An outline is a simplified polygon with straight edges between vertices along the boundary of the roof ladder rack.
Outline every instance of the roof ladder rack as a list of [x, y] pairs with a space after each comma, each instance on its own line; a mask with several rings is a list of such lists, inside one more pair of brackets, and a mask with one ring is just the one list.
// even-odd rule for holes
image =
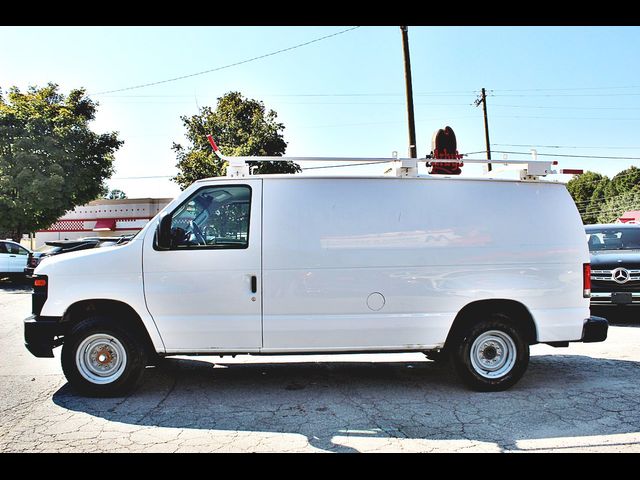
[[[388, 171], [389, 175], [397, 177], [418, 177], [418, 163], [427, 159], [393, 157], [389, 158], [355, 157], [306, 157], [284, 156], [223, 156], [211, 135], [206, 135], [214, 152], [220, 159], [228, 163], [227, 172], [227, 177], [249, 177], [251, 173], [247, 162], [274, 161], [317, 162], [384, 163], [390, 163], [391, 167]], [[522, 165], [520, 172], [520, 179], [527, 181], [537, 181], [539, 177], [557, 173], [551, 166], [557, 165], [558, 161], [538, 161], [536, 152], [532, 151], [533, 160], [509, 160], [467, 159], [460, 160], [460, 163], [468, 163], [514, 165]], [[429, 159], [432, 164], [438, 160]]]

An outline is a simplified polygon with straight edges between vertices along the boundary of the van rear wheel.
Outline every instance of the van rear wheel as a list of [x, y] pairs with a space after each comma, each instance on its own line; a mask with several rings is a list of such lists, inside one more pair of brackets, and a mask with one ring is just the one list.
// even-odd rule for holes
[[462, 380], [471, 388], [478, 391], [502, 391], [514, 385], [522, 376], [526, 370], [529, 362], [529, 346], [522, 332], [508, 316], [501, 314], [493, 314], [488, 318], [472, 325], [461, 336], [452, 353], [455, 369]]
[[141, 340], [134, 334], [126, 330], [107, 317], [91, 317], [82, 321], [72, 328], [69, 334], [65, 335], [61, 358], [63, 371], [70, 385], [81, 393], [92, 396], [116, 396], [124, 394], [134, 388], [140, 380], [146, 365], [146, 350]]

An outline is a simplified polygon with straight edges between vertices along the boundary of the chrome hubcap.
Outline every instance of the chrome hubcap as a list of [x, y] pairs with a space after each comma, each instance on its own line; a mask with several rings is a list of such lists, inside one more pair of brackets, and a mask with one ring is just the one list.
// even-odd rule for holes
[[126, 366], [127, 358], [126, 352], [120, 341], [116, 338], [107, 334], [98, 333], [90, 336], [83, 340], [76, 351], [76, 364], [81, 375], [87, 380], [96, 384], [104, 384], [111, 383], [118, 379], [122, 374]]
[[515, 343], [511, 337], [504, 332], [496, 330], [491, 330], [484, 333], [477, 337], [471, 346], [470, 355], [470, 359], [474, 370], [480, 375], [486, 378], [493, 379], [501, 377], [510, 372], [515, 364], [517, 351]]

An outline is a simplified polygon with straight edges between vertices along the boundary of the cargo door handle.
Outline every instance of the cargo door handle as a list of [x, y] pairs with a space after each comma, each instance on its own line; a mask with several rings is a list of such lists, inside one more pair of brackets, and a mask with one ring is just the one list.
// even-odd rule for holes
[[251, 277], [251, 291], [252, 293], [256, 293], [257, 291], [257, 276], [253, 275]]

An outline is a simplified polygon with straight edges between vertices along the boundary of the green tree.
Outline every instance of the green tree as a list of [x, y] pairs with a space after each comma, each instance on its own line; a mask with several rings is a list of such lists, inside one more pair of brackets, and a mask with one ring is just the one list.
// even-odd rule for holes
[[95, 118], [97, 104], [87, 97], [84, 89], [73, 90], [66, 96], [60, 93], [56, 84], [50, 83], [43, 88], [31, 87], [23, 93], [16, 87], [11, 88], [5, 98], [0, 91], [0, 230], [16, 240], [20, 239], [22, 234], [48, 227], [67, 211], [101, 196], [105, 193], [104, 180], [112, 174], [113, 153], [124, 143], [117, 138], [117, 132], [95, 134], [89, 127], [89, 122]]
[[[207, 134], [212, 134], [222, 152], [230, 156], [280, 156], [284, 154], [287, 144], [283, 138], [284, 124], [276, 122], [277, 114], [272, 110], [267, 111], [262, 101], [244, 98], [239, 92], [230, 92], [218, 99], [215, 110], [207, 106], [199, 109], [199, 113], [190, 117], [186, 116], [180, 117], [187, 131], [186, 136], [190, 144], [187, 148], [175, 142], [172, 147], [177, 156], [179, 173], [173, 179], [183, 189], [198, 179], [225, 175], [227, 165], [214, 154], [207, 139]], [[261, 174], [280, 173], [297, 173], [302, 169], [294, 162], [249, 162], [253, 172]]]
[[127, 197], [126, 193], [119, 189], [113, 189], [104, 197], [107, 199], [126, 199]]
[[567, 188], [578, 208], [584, 224], [596, 223], [598, 213], [604, 203], [605, 197], [605, 190], [610, 182], [609, 178], [598, 173], [590, 171], [574, 177], [567, 183]]
[[620, 172], [613, 177], [605, 190], [605, 197], [608, 199], [624, 194], [632, 190], [635, 186], [640, 184], [640, 169], [634, 166], [630, 166], [630, 167]]
[[606, 202], [606, 198], [605, 191], [610, 182], [608, 177], [604, 176], [600, 181], [596, 182], [594, 190], [589, 203], [588, 203], [583, 216], [583, 223], [588, 224], [598, 223], [598, 216], [603, 209]]
[[598, 213], [597, 221], [600, 223], [608, 223], [615, 222], [626, 210], [640, 210], [640, 170], [636, 167], [632, 166], [627, 169], [620, 172], [612, 178], [610, 183], [604, 189], [605, 201]]

